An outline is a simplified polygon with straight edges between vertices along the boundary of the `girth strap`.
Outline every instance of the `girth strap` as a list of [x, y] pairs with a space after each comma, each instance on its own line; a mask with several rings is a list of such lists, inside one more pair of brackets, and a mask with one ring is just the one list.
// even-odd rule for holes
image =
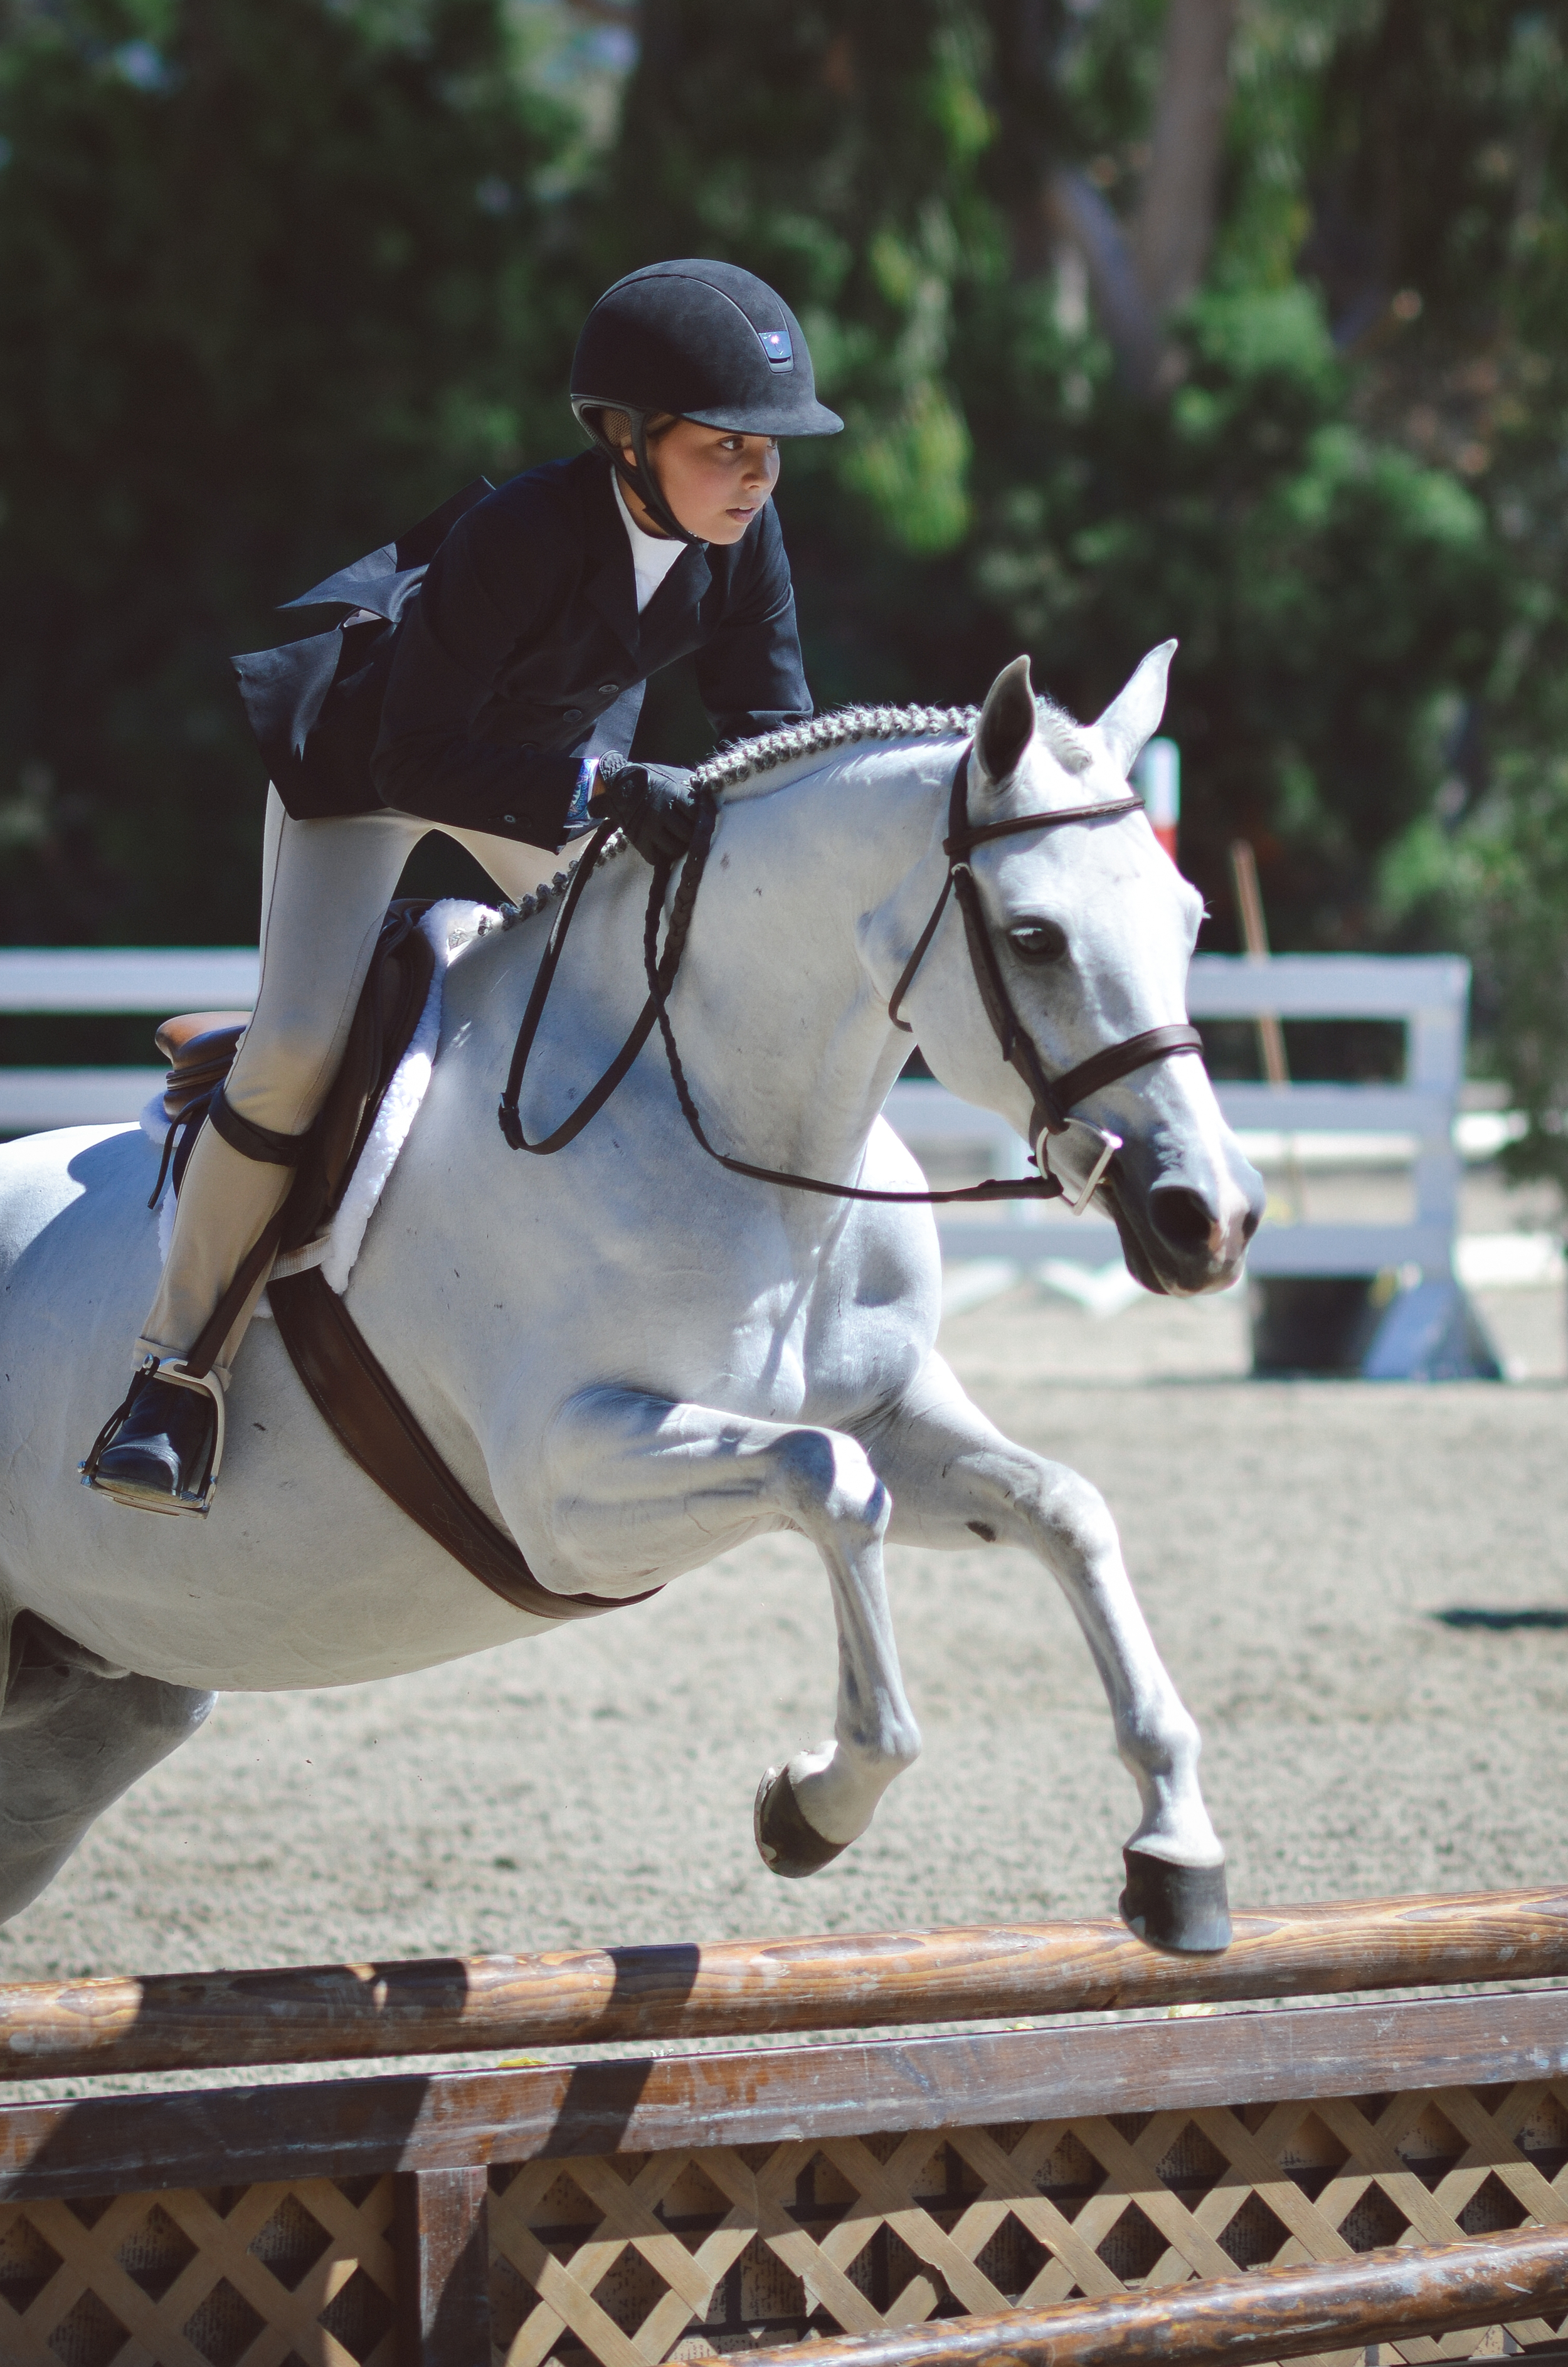
[[288, 1353], [323, 1418], [359, 1468], [445, 1551], [515, 1608], [557, 1622], [597, 1615], [648, 1598], [648, 1592], [612, 1598], [559, 1594], [540, 1585], [516, 1544], [482, 1511], [446, 1466], [339, 1299], [317, 1271], [312, 1270], [269, 1284], [272, 1311]]

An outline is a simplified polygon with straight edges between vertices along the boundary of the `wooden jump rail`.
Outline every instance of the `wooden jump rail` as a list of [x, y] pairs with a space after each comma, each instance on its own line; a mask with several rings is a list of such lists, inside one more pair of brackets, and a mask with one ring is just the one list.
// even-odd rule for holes
[[[965, 2367], [983, 2357], [1047, 2367], [1199, 2367], [1394, 2345], [1394, 2358], [1458, 2357], [1459, 2328], [1502, 2325], [1528, 2347], [1556, 2340], [1568, 2284], [1568, 1889], [1290, 1908], [1238, 1916], [1236, 1945], [1221, 1958], [1161, 1956], [1107, 1921], [0, 1988], [0, 2056], [16, 2078], [60, 2078], [631, 2042], [641, 2052], [231, 2085], [0, 2102], [0, 2361], [21, 2367], [134, 2359], [143, 2367], [642, 2367], [740, 2348], [809, 2367], [818, 2335], [842, 2330], [837, 2367]], [[655, 2041], [735, 2043], [652, 2052]]]
[[15, 2076], [74, 2077], [625, 2042], [685, 2041], [976, 2021], [1568, 1976], [1568, 1889], [1292, 1906], [1236, 1915], [1234, 1944], [1221, 1957], [1158, 1954], [1111, 1920], [869, 1934], [168, 1976], [0, 1984], [0, 2063]]
[[1221, 2367], [1425, 2339], [1494, 2325], [1503, 2311], [1568, 2312], [1568, 2232], [1530, 2229], [1469, 2244], [1376, 2250], [1355, 2260], [1259, 2271], [1245, 2279], [1199, 2281], [1171, 2292], [945, 2322], [865, 2338], [839, 2338], [750, 2353], [748, 2367]]

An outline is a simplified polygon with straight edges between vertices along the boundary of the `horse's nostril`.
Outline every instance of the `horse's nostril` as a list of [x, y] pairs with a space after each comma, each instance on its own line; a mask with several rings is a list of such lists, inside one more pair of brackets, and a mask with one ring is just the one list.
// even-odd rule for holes
[[1208, 1250], [1216, 1219], [1213, 1210], [1199, 1194], [1186, 1185], [1156, 1186], [1151, 1195], [1151, 1216], [1155, 1228], [1165, 1240], [1178, 1251], [1193, 1252]]
[[1256, 1234], [1261, 1222], [1263, 1211], [1261, 1206], [1249, 1206], [1243, 1221], [1243, 1234], [1244, 1241], [1250, 1242]]

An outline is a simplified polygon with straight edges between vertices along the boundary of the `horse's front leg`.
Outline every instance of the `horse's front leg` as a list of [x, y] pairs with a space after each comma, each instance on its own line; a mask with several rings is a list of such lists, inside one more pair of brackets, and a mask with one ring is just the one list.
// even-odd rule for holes
[[572, 1591], [634, 1591], [702, 1564], [753, 1535], [785, 1526], [800, 1529], [814, 1542], [828, 1573], [838, 1637], [838, 1690], [834, 1738], [767, 1772], [756, 1796], [756, 1828], [759, 1851], [776, 1874], [800, 1876], [821, 1869], [866, 1829], [888, 1784], [918, 1753], [921, 1738], [904, 1692], [887, 1601], [882, 1559], [890, 1499], [864, 1451], [852, 1438], [824, 1428], [753, 1420], [703, 1407], [605, 1387], [580, 1394], [558, 1416], [547, 1442], [550, 1556], [529, 1558], [544, 1581]]
[[1114, 1522], [1098, 1490], [1080, 1476], [1007, 1440], [971, 1403], [941, 1357], [932, 1354], [911, 1389], [866, 1436], [869, 1453], [895, 1500], [890, 1536], [897, 1542], [953, 1550], [979, 1540], [1022, 1545], [1038, 1554], [1061, 1584], [1084, 1632], [1110, 1702], [1119, 1752], [1138, 1784], [1143, 1814], [1124, 1852], [1129, 1876], [1120, 1908], [1133, 1931], [1157, 1944], [1189, 1952], [1223, 1948], [1231, 1938], [1221, 1845], [1214, 1831], [1198, 1782], [1200, 1737], [1156, 1650], [1126, 1570]]

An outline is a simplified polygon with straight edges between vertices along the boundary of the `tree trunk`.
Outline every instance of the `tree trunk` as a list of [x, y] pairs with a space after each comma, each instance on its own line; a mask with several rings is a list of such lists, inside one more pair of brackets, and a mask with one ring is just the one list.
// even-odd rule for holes
[[1138, 393], [1152, 398], [1171, 381], [1175, 358], [1164, 334], [1164, 322], [1199, 285], [1212, 242], [1227, 96], [1227, 67], [1237, 0], [1169, 0], [1149, 165], [1135, 221], [1130, 234], [1097, 189], [1082, 174], [1061, 168], [1051, 175], [1041, 211], [1058, 236], [1071, 239], [1085, 260], [1100, 325], [1111, 343], [1124, 381]]
[[1226, 104], [1229, 46], [1235, 15], [1235, 0], [1170, 0], [1153, 136], [1153, 152], [1132, 240], [1137, 276], [1148, 304], [1158, 319], [1184, 302], [1200, 282], [1211, 243]]

